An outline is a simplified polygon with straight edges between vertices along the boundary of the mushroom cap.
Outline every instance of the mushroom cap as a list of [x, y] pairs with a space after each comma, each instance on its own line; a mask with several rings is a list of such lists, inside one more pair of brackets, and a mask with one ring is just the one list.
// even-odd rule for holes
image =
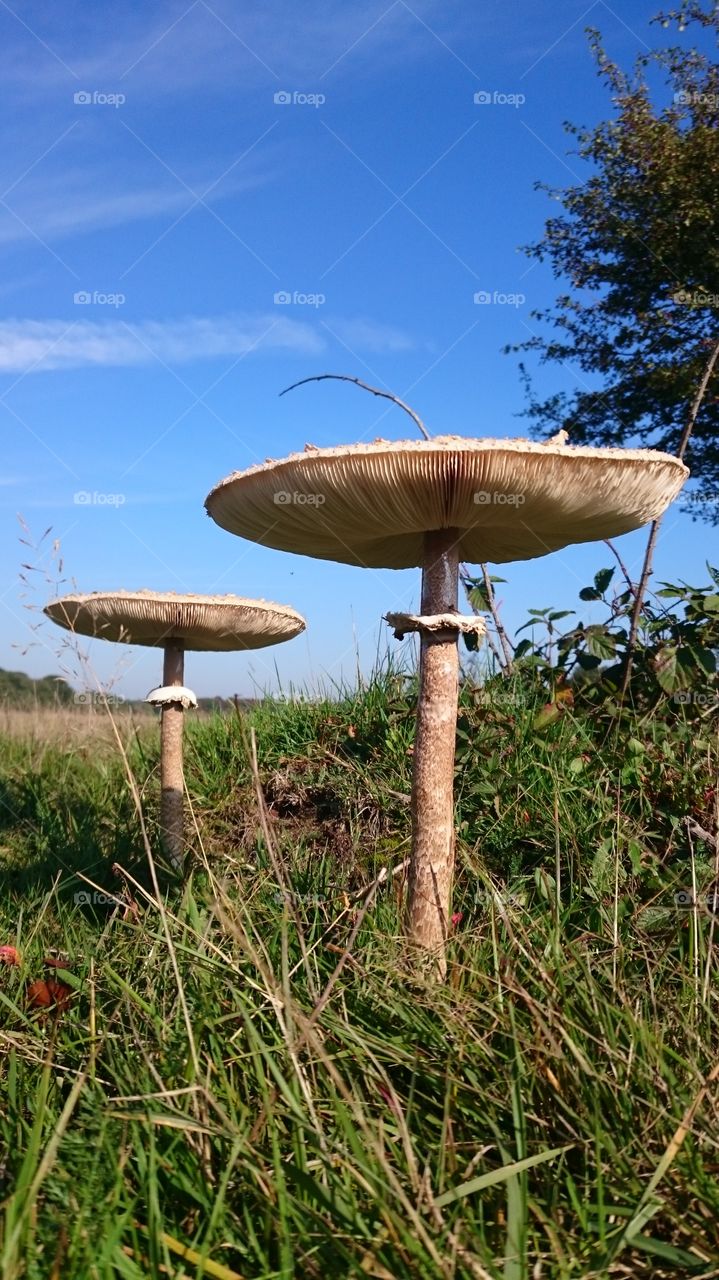
[[117, 591], [70, 595], [53, 600], [43, 610], [56, 623], [79, 634], [132, 644], [161, 647], [169, 640], [180, 641], [187, 650], [220, 652], [261, 648], [293, 638], [305, 629], [305, 619], [290, 607], [261, 600], [247, 599], [232, 595], [220, 596], [166, 593]]
[[569, 544], [604, 539], [633, 530], [660, 515], [678, 493], [690, 472], [676, 457], [661, 452], [536, 443], [525, 440], [485, 439], [439, 436], [430, 440], [388, 441], [315, 449], [229, 475], [209, 493], [205, 505], [209, 515], [224, 529], [268, 547], [368, 567], [397, 569], [423, 565], [425, 533], [442, 529], [457, 529], [460, 558], [470, 562], [505, 562], [535, 558]]

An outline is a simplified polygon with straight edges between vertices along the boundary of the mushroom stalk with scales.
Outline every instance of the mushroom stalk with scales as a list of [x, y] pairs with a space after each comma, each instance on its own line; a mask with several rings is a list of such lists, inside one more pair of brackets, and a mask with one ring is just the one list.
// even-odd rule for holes
[[[458, 635], [456, 630], [421, 631], [418, 705], [415, 740], [412, 797], [412, 857], [409, 870], [408, 913], [410, 928], [416, 941], [432, 954], [442, 954], [448, 930], [448, 917], [454, 861], [454, 815], [453, 788], [459, 676]], [[458, 530], [450, 529], [426, 534], [422, 575], [421, 613], [430, 616], [458, 612]]]
[[44, 612], [59, 625], [81, 635], [164, 649], [163, 685], [149, 694], [147, 701], [161, 707], [161, 786], [160, 829], [164, 853], [175, 872], [183, 870], [185, 857], [184, 814], [183, 731], [185, 709], [198, 705], [194, 693], [183, 684], [185, 650], [221, 652], [262, 648], [293, 638], [304, 630], [306, 624], [301, 615], [288, 606], [234, 596], [181, 595], [123, 591], [62, 597], [49, 603]]
[[[661, 514], [681, 489], [689, 471], [675, 457], [655, 451], [594, 448], [557, 443], [438, 436], [429, 440], [397, 441], [315, 449], [235, 473], [216, 485], [206, 500], [207, 513], [224, 529], [268, 547], [369, 568], [422, 568], [422, 615], [387, 615], [398, 634], [418, 629], [422, 641], [412, 797], [413, 822], [407, 917], [408, 936], [420, 951], [430, 954], [433, 971], [443, 976], [454, 859], [453, 774], [458, 686], [458, 634], [479, 622], [456, 615], [458, 563], [503, 563], [534, 558], [571, 544], [599, 540], [636, 529]], [[288, 491], [306, 498], [287, 504]]]
[[[163, 688], [148, 695], [147, 701], [161, 705], [161, 787], [160, 822], [167, 858], [177, 871], [182, 867], [184, 856], [184, 799], [183, 734], [184, 706], [189, 700], [184, 685], [184, 644], [180, 641], [169, 641], [164, 645]], [[178, 693], [172, 698], [175, 688]]]

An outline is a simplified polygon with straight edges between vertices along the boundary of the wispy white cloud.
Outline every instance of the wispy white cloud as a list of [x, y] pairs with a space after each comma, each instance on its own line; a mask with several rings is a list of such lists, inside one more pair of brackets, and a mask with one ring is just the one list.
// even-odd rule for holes
[[394, 353], [405, 352], [416, 348], [417, 343], [410, 335], [394, 327], [362, 318], [334, 321], [326, 328], [348, 347], [372, 353]]
[[257, 352], [281, 350], [313, 355], [326, 348], [325, 339], [307, 323], [275, 315], [227, 316], [166, 321], [145, 321], [131, 325], [119, 320], [98, 321], [14, 320], [0, 322], [0, 373], [40, 372], [85, 367], [122, 367], [146, 365], [158, 360], [170, 365], [224, 356], [235, 357]]
[[[212, 178], [192, 176], [185, 187], [169, 175], [160, 183], [108, 173], [103, 164], [95, 172], [74, 170], [23, 183], [8, 196], [7, 207], [0, 206], [0, 244], [31, 238], [35, 235], [49, 241], [98, 229], [118, 226], [132, 222], [164, 217], [174, 218], [193, 207], [201, 208], [192, 192], [200, 196], [212, 183]], [[213, 204], [223, 198], [257, 188], [267, 180], [267, 174], [254, 167], [225, 180], [209, 193], [206, 203]]]
[[68, 33], [66, 16], [39, 2], [23, 6], [23, 24], [5, 23], [15, 55], [4, 64], [4, 82], [35, 96], [39, 89], [131, 90], [147, 95], [177, 94], [204, 87], [215, 93], [232, 86], [236, 92], [256, 92], [260, 86], [295, 87], [336, 67], [345, 76], [360, 62], [364, 73], [383, 74], [388, 65], [437, 50], [431, 30], [448, 46], [462, 51], [462, 15], [435, 0], [358, 0], [350, 7], [345, 0], [309, 0], [299, 7], [288, 0], [248, 0], [240, 7], [231, 0], [166, 0], [149, 8], [130, 6], [116, 9], [113, 33], [109, 32], [101, 10], [90, 6], [77, 10], [72, 35]]

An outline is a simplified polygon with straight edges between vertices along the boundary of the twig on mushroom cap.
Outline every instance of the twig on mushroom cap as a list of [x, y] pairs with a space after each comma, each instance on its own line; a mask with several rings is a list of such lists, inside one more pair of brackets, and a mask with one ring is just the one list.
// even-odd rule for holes
[[415, 423], [426, 440], [431, 438], [422, 421], [413, 409], [392, 393], [373, 387], [358, 378], [348, 375], [323, 374], [309, 377], [301, 380], [284, 389], [280, 394], [280, 397], [295, 388], [310, 382], [330, 379], [348, 381], [368, 391], [374, 395], [388, 399], [406, 412]]

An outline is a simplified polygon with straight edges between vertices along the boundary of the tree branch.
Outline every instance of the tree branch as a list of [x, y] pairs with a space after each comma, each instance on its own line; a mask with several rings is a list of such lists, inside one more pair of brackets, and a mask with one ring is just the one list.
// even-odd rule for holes
[[[652, 523], [646, 550], [639, 584], [635, 594], [635, 600], [631, 618], [627, 649], [625, 669], [621, 693], [622, 700], [627, 692], [632, 672], [642, 607], [653, 565], [654, 553], [662, 521], [662, 517]], [[719, 357], [719, 339], [714, 345], [689, 413], [677, 447], [676, 456], [682, 460], [691, 436], [705, 394]]]
[[370, 392], [376, 396], [386, 398], [406, 412], [413, 420], [425, 439], [429, 440], [430, 436], [421, 419], [407, 404], [391, 393], [375, 388], [355, 377], [348, 375], [324, 374], [305, 378], [286, 388], [280, 393], [280, 397], [295, 388], [310, 382], [331, 379], [348, 381]]
[[629, 576], [628, 571], [617, 549], [610, 539], [604, 539], [605, 543], [615, 557], [617, 561], [630, 593], [634, 597], [636, 593], [636, 588]]
[[510, 674], [513, 664], [513, 652], [505, 629], [500, 616], [490, 575], [486, 564], [482, 563], [480, 567], [482, 572], [485, 589], [495, 630], [501, 644], [504, 657], [504, 674]]

